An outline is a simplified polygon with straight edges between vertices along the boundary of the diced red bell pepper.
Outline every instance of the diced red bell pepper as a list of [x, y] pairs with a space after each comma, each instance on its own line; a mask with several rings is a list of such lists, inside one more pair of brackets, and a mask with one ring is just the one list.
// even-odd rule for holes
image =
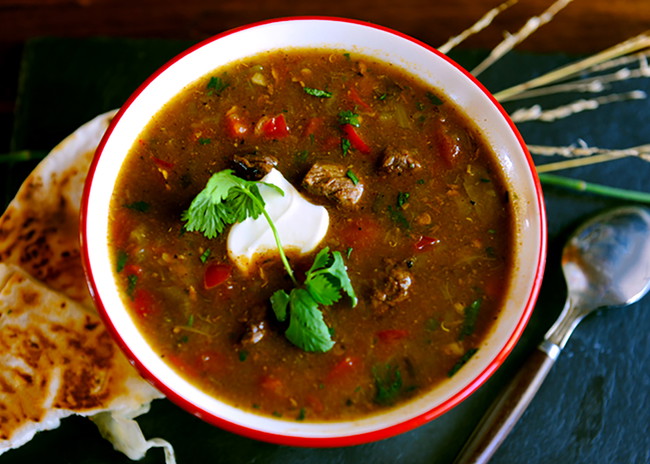
[[326, 383], [334, 383], [344, 381], [349, 376], [360, 369], [361, 363], [360, 358], [353, 356], [346, 356], [336, 363], [328, 373], [325, 380]]
[[322, 117], [311, 117], [307, 122], [304, 129], [303, 134], [304, 137], [309, 137], [316, 134], [316, 132], [320, 129], [323, 124], [324, 120]]
[[342, 124], [341, 128], [347, 139], [349, 140], [352, 147], [353, 148], [364, 154], [370, 154], [370, 148], [360, 136], [356, 130], [355, 127], [350, 124]]
[[388, 329], [377, 332], [377, 336], [380, 342], [389, 344], [406, 338], [409, 334], [408, 330], [396, 329]]
[[435, 143], [440, 156], [448, 166], [452, 166], [461, 151], [459, 143], [451, 134], [449, 134], [445, 128], [439, 128], [435, 135]]
[[426, 236], [421, 236], [419, 240], [414, 244], [415, 250], [419, 252], [423, 252], [429, 250], [433, 246], [441, 241], [438, 239]]
[[365, 248], [376, 241], [380, 232], [379, 225], [377, 221], [369, 217], [359, 217], [346, 224], [338, 235], [341, 241], [345, 246], [353, 248], [355, 250], [361, 250]]
[[281, 379], [271, 374], [265, 374], [260, 377], [259, 384], [262, 391], [277, 396], [281, 397], [285, 395], [285, 388], [284, 384]]
[[147, 290], [142, 288], [138, 288], [134, 291], [133, 298], [133, 308], [138, 315], [145, 317], [152, 315], [158, 312], [158, 308], [155, 304], [155, 300], [153, 294]]
[[261, 119], [257, 126], [259, 133], [267, 138], [276, 139], [284, 138], [289, 135], [290, 131], [283, 113], [273, 117], [265, 117]]
[[156, 166], [160, 169], [166, 170], [170, 170], [174, 167], [174, 163], [169, 162], [161, 159], [154, 156], [151, 156], [152, 160]]
[[372, 107], [361, 98], [358, 92], [355, 87], [350, 87], [349, 91], [348, 89], [348, 94], [353, 103], [354, 103], [358, 106], [368, 111], [372, 111]]
[[228, 264], [217, 263], [211, 264], [206, 268], [204, 275], [204, 285], [206, 289], [210, 289], [222, 284], [229, 279], [232, 273], [232, 266]]

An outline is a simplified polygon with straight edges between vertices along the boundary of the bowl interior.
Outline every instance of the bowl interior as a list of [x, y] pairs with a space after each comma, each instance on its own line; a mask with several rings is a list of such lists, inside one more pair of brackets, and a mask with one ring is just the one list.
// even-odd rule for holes
[[[516, 130], [501, 108], [477, 82], [450, 60], [417, 41], [390, 30], [353, 21], [317, 18], [298, 18], [263, 23], [229, 32], [200, 44], [172, 61], [146, 82], [122, 108], [101, 144], [91, 170], [85, 192], [82, 231], [84, 253], [91, 289], [107, 323], [122, 347], [145, 376], [173, 400], [210, 422], [249, 436], [287, 444], [329, 445], [358, 443], [386, 437], [414, 427], [443, 413], [461, 401], [486, 380], [512, 349], [527, 322], [539, 289], [545, 254], [545, 220], [539, 185], [533, 172], [532, 163]], [[466, 112], [482, 129], [497, 155], [512, 192], [516, 226], [515, 272], [504, 309], [498, 322], [476, 355], [451, 379], [427, 394], [397, 409], [351, 422], [318, 424], [293, 422], [263, 417], [239, 410], [205, 394], [180, 377], [156, 355], [141, 334], [122, 303], [113, 275], [107, 240], [110, 198], [124, 158], [144, 127], [166, 102], [195, 80], [224, 64], [265, 51], [292, 47], [337, 48], [372, 56], [405, 68], [442, 91]]]

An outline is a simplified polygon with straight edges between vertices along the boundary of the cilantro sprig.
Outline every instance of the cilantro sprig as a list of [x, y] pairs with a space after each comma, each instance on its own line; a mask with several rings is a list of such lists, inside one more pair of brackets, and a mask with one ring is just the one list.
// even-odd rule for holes
[[262, 213], [267, 221], [271, 229], [283, 264], [293, 282], [297, 283], [282, 247], [277, 229], [265, 208], [265, 203], [259, 191], [258, 185], [265, 185], [284, 195], [283, 190], [273, 184], [246, 180], [234, 175], [234, 171], [227, 169], [212, 175], [205, 187], [193, 200], [188, 209], [182, 213], [181, 220], [186, 221], [185, 230], [190, 232], [195, 231], [203, 233], [207, 238], [211, 239], [222, 233], [227, 226], [240, 222], [250, 217], [256, 220]]
[[293, 288], [289, 294], [284, 290], [277, 290], [271, 298], [272, 307], [277, 319], [282, 322], [289, 316], [289, 326], [285, 333], [288, 340], [305, 351], [324, 352], [329, 350], [334, 344], [328, 327], [324, 321], [319, 305], [329, 306], [339, 301], [343, 293], [347, 294], [351, 300], [352, 306], [356, 306], [358, 301], [347, 272], [341, 253], [337, 251], [330, 253], [329, 247], [325, 247], [317, 254], [311, 267], [306, 273], [303, 287]]
[[348, 275], [341, 253], [337, 251], [331, 253], [328, 247], [324, 248], [317, 254], [311, 267], [306, 273], [303, 286], [299, 285], [284, 252], [276, 226], [265, 208], [265, 203], [259, 191], [259, 184], [271, 187], [283, 195], [283, 191], [275, 185], [256, 181], [248, 181], [235, 176], [232, 170], [223, 170], [212, 175], [205, 187], [193, 200], [187, 210], [182, 213], [181, 219], [186, 222], [184, 230], [202, 232], [209, 240], [222, 233], [226, 227], [250, 217], [256, 220], [261, 214], [265, 217], [271, 229], [283, 264], [295, 287], [288, 293], [284, 290], [278, 290], [271, 296], [271, 304], [277, 319], [283, 323], [289, 316], [289, 324], [285, 334], [288, 339], [297, 346], [307, 351], [324, 352], [328, 350], [334, 345], [329, 329], [318, 306], [329, 306], [339, 301], [343, 293], [348, 294], [354, 307], [358, 301]]

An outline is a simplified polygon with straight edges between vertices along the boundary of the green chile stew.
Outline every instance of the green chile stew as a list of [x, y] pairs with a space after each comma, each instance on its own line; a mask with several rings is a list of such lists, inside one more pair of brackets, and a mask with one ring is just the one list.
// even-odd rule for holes
[[[510, 280], [514, 233], [508, 187], [490, 149], [475, 126], [441, 93], [388, 64], [360, 55], [343, 51], [298, 49], [262, 54], [214, 71], [184, 90], [155, 116], [132, 148], [122, 169], [111, 205], [110, 234], [116, 277], [126, 302], [145, 336], [164, 360], [199, 388], [238, 407], [291, 420], [324, 421], [358, 418], [404, 402], [426, 392], [455, 373], [475, 353], [499, 313]], [[213, 239], [186, 229], [181, 217], [212, 175], [230, 168], [241, 179], [258, 180], [273, 166], [312, 203], [327, 207], [330, 219], [327, 235], [314, 252], [303, 257], [286, 250], [298, 283], [302, 282], [318, 251], [325, 247], [340, 254], [359, 302], [355, 307], [345, 294], [335, 304], [319, 307], [333, 344], [325, 350], [309, 353], [286, 339], [287, 322], [275, 317], [269, 300], [276, 291], [296, 288], [274, 251], [259, 257], [252, 272], [244, 273], [230, 261], [226, 245], [227, 230]]]

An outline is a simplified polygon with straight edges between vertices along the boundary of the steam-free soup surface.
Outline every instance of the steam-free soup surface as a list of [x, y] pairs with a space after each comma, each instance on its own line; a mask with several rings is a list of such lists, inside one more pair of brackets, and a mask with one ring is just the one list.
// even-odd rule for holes
[[[477, 351], [499, 313], [509, 281], [513, 236], [508, 187], [484, 138], [446, 96], [392, 66], [358, 54], [335, 50], [293, 50], [259, 55], [221, 69], [199, 79], [159, 112], [134, 144], [122, 169], [112, 203], [110, 236], [116, 275], [126, 302], [148, 340], [167, 363], [200, 388], [238, 407], [292, 420], [336, 420], [361, 417], [419, 396], [455, 374]], [[258, 179], [272, 166], [311, 202], [328, 208], [330, 222], [327, 235], [317, 249], [305, 256], [286, 251], [299, 282], [311, 265], [317, 251], [325, 247], [341, 253], [359, 302], [354, 308], [345, 294], [335, 305], [320, 308], [335, 346], [325, 352], [306, 352], [285, 338], [287, 323], [276, 319], [268, 299], [278, 290], [295, 288], [275, 253], [266, 253], [249, 273], [242, 271], [230, 260], [226, 246], [227, 231], [213, 239], [185, 230], [182, 215], [213, 173], [230, 168], [241, 178]]]

